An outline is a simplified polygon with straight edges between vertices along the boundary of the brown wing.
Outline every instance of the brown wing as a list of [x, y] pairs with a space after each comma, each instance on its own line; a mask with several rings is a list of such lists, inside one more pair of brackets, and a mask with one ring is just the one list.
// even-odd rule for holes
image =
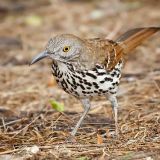
[[87, 46], [89, 46], [89, 52], [93, 54], [91, 55], [90, 56], [90, 61], [93, 62], [94, 62], [94, 67], [96, 63], [100, 64], [106, 67], [106, 68], [110, 68], [109, 67], [112, 61], [114, 61], [115, 57], [115, 52], [114, 47], [115, 49], [114, 45], [115, 43], [113, 41], [105, 39], [96, 38], [94, 39], [88, 39], [87, 42]]
[[160, 30], [160, 28], [158, 27], [151, 27], [147, 28], [137, 28], [129, 31], [121, 35], [116, 41], [112, 41], [112, 40], [98, 38], [85, 40], [84, 43], [84, 49], [79, 59], [79, 61], [81, 68], [87, 69], [92, 68], [94, 67], [96, 63], [101, 64], [106, 68], [106, 70], [110, 71], [115, 67], [117, 63], [123, 59], [124, 59], [125, 55], [128, 54], [135, 48], [139, 45], [145, 40], [151, 36], [151, 35]]
[[144, 41], [148, 38], [155, 33], [160, 30], [160, 27], [150, 27], [148, 28], [138, 28], [128, 31], [120, 36], [115, 42], [110, 40], [104, 40], [98, 39], [96, 40], [99, 47], [97, 48], [102, 48], [102, 51], [105, 56], [105, 59], [103, 63], [108, 71], [111, 71], [119, 61], [123, 59], [125, 55], [130, 53], [132, 50], [138, 46]]
[[108, 71], [112, 70], [115, 65], [121, 60], [123, 53], [123, 48], [121, 48], [121, 46], [117, 43], [111, 40], [106, 39], [94, 38], [96, 39], [91, 39], [87, 40], [89, 45], [91, 49], [94, 48], [92, 51], [92, 54], [94, 54], [95, 60], [95, 62], [100, 64], [104, 66]]

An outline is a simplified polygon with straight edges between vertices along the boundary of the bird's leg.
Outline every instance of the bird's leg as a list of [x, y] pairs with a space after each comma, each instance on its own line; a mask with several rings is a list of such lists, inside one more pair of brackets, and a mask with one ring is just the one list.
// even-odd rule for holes
[[90, 102], [89, 99], [82, 99], [81, 101], [84, 108], [84, 111], [81, 117], [74, 128], [71, 133], [72, 136], [76, 136], [74, 135], [76, 134], [78, 129], [82, 123], [87, 114], [89, 110], [91, 105], [90, 106]]
[[112, 107], [112, 111], [114, 115], [115, 125], [115, 131], [117, 138], [119, 133], [118, 126], [118, 104], [117, 100], [116, 95], [109, 95], [109, 97], [108, 97], [110, 102], [111, 102]]

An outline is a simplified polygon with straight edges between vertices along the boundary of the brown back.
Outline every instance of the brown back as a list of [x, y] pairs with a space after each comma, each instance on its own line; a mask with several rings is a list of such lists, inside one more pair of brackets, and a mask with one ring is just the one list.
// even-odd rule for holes
[[151, 27], [147, 28], [138, 28], [131, 30], [128, 31], [120, 36], [116, 41], [111, 44], [113, 47], [113, 51], [111, 51], [109, 56], [107, 56], [106, 61], [106, 69], [108, 70], [112, 70], [119, 61], [124, 58], [125, 55], [128, 54], [134, 49], [142, 43], [148, 38], [155, 33], [160, 30], [160, 27]]

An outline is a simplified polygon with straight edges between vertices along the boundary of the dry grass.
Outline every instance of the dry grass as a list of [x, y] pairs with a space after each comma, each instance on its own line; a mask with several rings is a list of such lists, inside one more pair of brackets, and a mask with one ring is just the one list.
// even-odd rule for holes
[[[0, 126], [0, 159], [22, 159], [78, 159], [82, 160], [87, 159], [114, 159], [118, 160], [133, 159], [160, 159], [160, 57], [160, 41], [159, 34], [154, 36], [130, 55], [123, 71], [122, 81], [118, 95], [119, 102], [120, 106], [119, 111], [119, 122], [120, 136], [118, 140], [111, 136], [114, 126], [110, 104], [103, 98], [94, 98], [92, 102], [93, 109], [87, 117], [76, 137], [77, 143], [73, 144], [66, 143], [65, 140], [74, 125], [78, 119], [82, 110], [78, 101], [65, 93], [57, 87], [51, 76], [47, 60], [32, 67], [28, 67], [28, 63], [35, 54], [43, 49], [47, 40], [53, 35], [61, 33], [72, 33], [84, 37], [94, 37], [103, 36], [113, 39], [121, 33], [131, 28], [143, 26], [159, 25], [160, 17], [159, 4], [158, 2], [151, 4], [147, 0], [141, 1], [120, 1], [116, 0], [112, 1], [79, 1], [73, 2], [69, 1], [46, 1], [38, 0], [39, 3], [23, 1], [12, 3], [9, 0], [2, 3], [0, 10], [0, 15], [2, 19], [0, 27]], [[54, 99], [65, 104], [65, 113], [54, 112], [49, 103], [49, 99]], [[105, 133], [106, 137], [101, 135]]]

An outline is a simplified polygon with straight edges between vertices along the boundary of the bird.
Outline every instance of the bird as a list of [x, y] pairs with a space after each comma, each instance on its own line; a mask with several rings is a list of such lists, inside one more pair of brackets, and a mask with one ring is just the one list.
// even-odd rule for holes
[[33, 58], [30, 64], [31, 65], [47, 57], [52, 60], [51, 70], [54, 77], [57, 83], [64, 91], [80, 100], [84, 109], [84, 111], [81, 116], [79, 120], [69, 135], [75, 136], [78, 130], [90, 109], [92, 104], [90, 102], [92, 97], [103, 96], [111, 102], [115, 125], [115, 135], [118, 136], [119, 135], [118, 118], [118, 106], [117, 93], [119, 86], [121, 75], [122, 69], [127, 55], [131, 54], [134, 49], [151, 36], [155, 33], [160, 30], [160, 27], [144, 27], [142, 28], [135, 28], [130, 30], [119, 36], [116, 40], [112, 40], [104, 38], [98, 38], [84, 39], [79, 37], [72, 34], [61, 34], [49, 39], [45, 49], [40, 53]]

